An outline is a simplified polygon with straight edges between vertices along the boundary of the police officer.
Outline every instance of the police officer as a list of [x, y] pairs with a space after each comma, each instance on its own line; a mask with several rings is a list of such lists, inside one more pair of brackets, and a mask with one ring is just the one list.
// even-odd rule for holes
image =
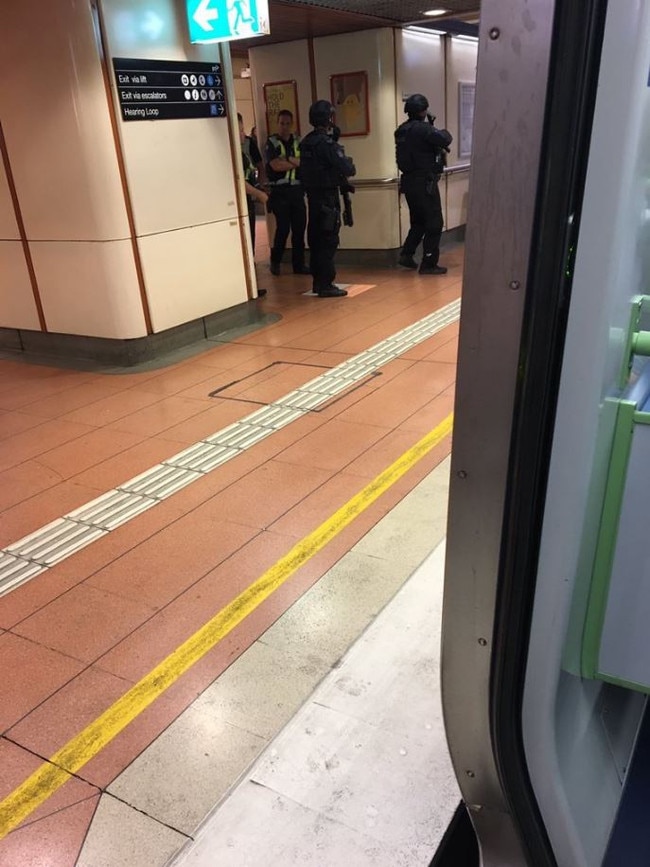
[[284, 109], [278, 113], [278, 134], [270, 136], [266, 143], [265, 154], [267, 173], [270, 189], [269, 209], [275, 215], [276, 229], [271, 251], [270, 271], [275, 275], [280, 275], [280, 266], [289, 234], [291, 231], [293, 273], [309, 275], [310, 271], [305, 265], [305, 244], [304, 237], [307, 219], [303, 188], [299, 178], [300, 156], [300, 138], [293, 133], [293, 115], [291, 111]]
[[415, 93], [406, 100], [404, 107], [409, 119], [400, 125], [395, 133], [397, 164], [402, 173], [401, 190], [404, 194], [409, 208], [410, 218], [410, 230], [404, 243], [398, 263], [405, 268], [416, 269], [418, 265], [413, 257], [419, 243], [423, 241], [423, 256], [418, 273], [438, 275], [446, 273], [448, 269], [438, 264], [440, 239], [443, 227], [443, 218], [438, 181], [444, 169], [446, 152], [452, 141], [452, 136], [447, 130], [434, 128], [434, 118], [427, 114], [429, 103], [424, 95]]
[[256, 223], [255, 202], [265, 204], [269, 196], [259, 187], [259, 171], [262, 161], [261, 155], [254, 141], [249, 137], [245, 133], [242, 115], [238, 113], [238, 124], [248, 210], [250, 232], [253, 252], [255, 248], [256, 230]]
[[301, 141], [301, 179], [307, 194], [309, 208], [308, 240], [310, 249], [310, 268], [313, 278], [313, 291], [321, 297], [343, 297], [348, 293], [333, 283], [335, 278], [334, 255], [339, 243], [339, 233], [341, 225], [341, 212], [339, 188], [344, 179], [355, 175], [356, 169], [351, 159], [345, 155], [343, 148], [329, 134], [333, 125], [333, 108], [331, 103], [325, 100], [317, 100], [309, 109], [309, 120], [314, 129]]

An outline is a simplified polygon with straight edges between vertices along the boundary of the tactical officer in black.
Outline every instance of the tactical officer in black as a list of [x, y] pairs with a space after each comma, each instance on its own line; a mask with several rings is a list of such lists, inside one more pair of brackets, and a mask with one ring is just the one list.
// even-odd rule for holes
[[401, 266], [412, 269], [419, 267], [413, 257], [419, 243], [423, 240], [423, 257], [418, 271], [422, 274], [444, 274], [448, 270], [438, 264], [440, 239], [443, 227], [443, 218], [438, 181], [444, 169], [446, 152], [453, 139], [448, 130], [435, 128], [432, 117], [427, 114], [428, 100], [421, 94], [413, 94], [406, 100], [404, 109], [409, 119], [398, 127], [395, 133], [397, 164], [402, 173], [401, 190], [405, 196], [410, 211], [410, 230], [404, 243], [399, 260]]
[[301, 142], [301, 176], [309, 204], [309, 220], [307, 234], [310, 251], [310, 266], [313, 279], [313, 291], [321, 297], [339, 297], [347, 295], [346, 291], [333, 284], [335, 277], [334, 256], [339, 243], [339, 233], [341, 225], [341, 211], [339, 188], [345, 179], [354, 175], [356, 169], [351, 159], [345, 156], [344, 150], [331, 136], [333, 109], [331, 103], [319, 99], [310, 107], [309, 120], [314, 128]]

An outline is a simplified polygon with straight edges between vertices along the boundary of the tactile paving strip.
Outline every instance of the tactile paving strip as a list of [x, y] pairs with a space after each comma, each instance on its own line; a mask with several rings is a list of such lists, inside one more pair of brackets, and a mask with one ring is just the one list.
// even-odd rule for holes
[[273, 403], [254, 412], [243, 419], [215, 433], [78, 509], [0, 551], [0, 595], [7, 593], [205, 475], [290, 423], [312, 411], [370, 375], [389, 362], [457, 320], [460, 313], [459, 299], [301, 386]]

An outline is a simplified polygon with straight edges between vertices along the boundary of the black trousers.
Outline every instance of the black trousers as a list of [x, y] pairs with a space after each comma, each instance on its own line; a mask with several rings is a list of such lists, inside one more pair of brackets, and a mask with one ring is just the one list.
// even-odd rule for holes
[[256, 205], [255, 201], [252, 197], [248, 196], [247, 197], [248, 214], [253, 254], [255, 251], [256, 227]]
[[401, 189], [405, 197], [409, 208], [410, 218], [410, 230], [405, 240], [402, 250], [402, 255], [412, 257], [421, 241], [423, 245], [423, 253], [427, 260], [427, 265], [433, 266], [438, 265], [440, 240], [443, 227], [443, 219], [440, 195], [437, 182], [427, 181], [426, 177], [419, 174], [408, 175], [402, 175]]
[[339, 235], [341, 224], [340, 202], [338, 190], [332, 192], [322, 191], [315, 193], [307, 193], [309, 208], [309, 220], [307, 233], [310, 252], [310, 268], [313, 278], [313, 291], [318, 292], [331, 286], [336, 276], [334, 261], [335, 252], [339, 244]]
[[307, 215], [303, 189], [301, 185], [282, 185], [272, 188], [269, 206], [275, 217], [276, 223], [276, 229], [271, 251], [271, 262], [277, 265], [281, 262], [289, 235], [291, 232], [292, 254], [292, 262], [294, 270], [300, 270], [304, 268], [305, 262], [305, 230], [307, 222]]

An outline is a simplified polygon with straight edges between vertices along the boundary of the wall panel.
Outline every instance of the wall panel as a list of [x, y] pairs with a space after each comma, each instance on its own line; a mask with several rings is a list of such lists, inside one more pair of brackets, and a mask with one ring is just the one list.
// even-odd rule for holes
[[21, 241], [9, 240], [0, 240], [0, 326], [8, 328], [29, 329], [38, 330], [40, 325], [29, 274]]

